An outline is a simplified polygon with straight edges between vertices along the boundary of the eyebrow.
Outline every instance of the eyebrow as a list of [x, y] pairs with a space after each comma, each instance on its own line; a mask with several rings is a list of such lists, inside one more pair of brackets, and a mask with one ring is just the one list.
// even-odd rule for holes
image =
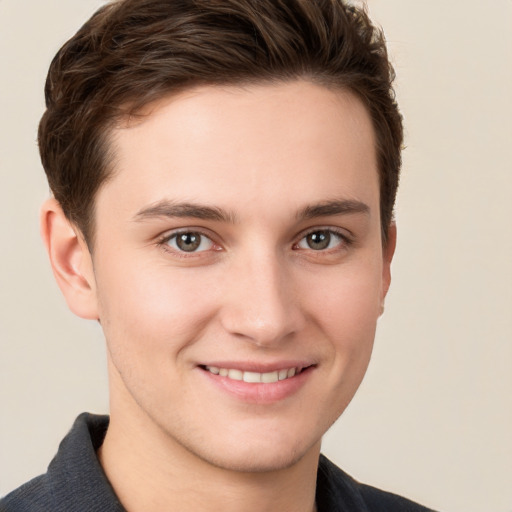
[[297, 213], [297, 220], [308, 220], [320, 217], [336, 215], [357, 214], [364, 214], [368, 215], [370, 213], [370, 209], [368, 205], [360, 201], [354, 200], [331, 200], [320, 203], [306, 206]]
[[203, 220], [208, 220], [222, 222], [234, 223], [236, 217], [234, 214], [217, 207], [186, 202], [182, 202], [178, 203], [170, 200], [163, 200], [142, 209], [134, 216], [134, 221], [141, 221], [153, 218], [163, 217], [172, 218], [195, 218]]
[[[162, 200], [140, 210], [134, 217], [134, 221], [142, 221], [153, 218], [194, 218], [219, 222], [236, 223], [236, 215], [223, 209], [218, 207], [187, 202], [176, 202], [169, 200]], [[362, 202], [354, 200], [331, 200], [309, 205], [298, 211], [296, 215], [297, 221], [310, 220], [315, 218], [336, 215], [359, 214], [369, 214], [370, 210], [369, 206]]]

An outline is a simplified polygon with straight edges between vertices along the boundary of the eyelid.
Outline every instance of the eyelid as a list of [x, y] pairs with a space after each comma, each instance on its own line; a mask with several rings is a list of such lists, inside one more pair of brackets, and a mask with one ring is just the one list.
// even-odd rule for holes
[[[352, 245], [354, 242], [353, 237], [344, 229], [336, 227], [330, 226], [315, 226], [310, 228], [309, 228], [302, 232], [300, 234], [297, 238], [297, 240], [294, 244], [294, 249], [303, 240], [309, 235], [314, 233], [323, 231], [331, 233], [340, 238], [343, 243], [341, 245], [346, 247]], [[332, 251], [337, 249], [335, 247], [330, 249], [320, 250], [315, 252], [327, 252]], [[315, 251], [312, 249], [307, 249], [297, 248], [300, 250], [308, 250]]]
[[[221, 245], [214, 239], [216, 238], [210, 231], [203, 228], [195, 227], [187, 227], [177, 228], [173, 230], [167, 231], [158, 237], [156, 241], [157, 245], [167, 252], [180, 257], [192, 257], [212, 251], [217, 251], [221, 250]], [[177, 250], [169, 246], [168, 243], [171, 239], [175, 238], [181, 234], [185, 234], [187, 233], [196, 233], [203, 237], [207, 238], [212, 244], [212, 248], [200, 251], [195, 251], [189, 252]]]
[[[179, 257], [185, 257], [183, 258], [198, 256], [202, 254], [214, 251], [216, 252], [223, 249], [222, 244], [217, 241], [219, 237], [214, 233], [207, 229], [200, 227], [190, 226], [186, 226], [167, 231], [157, 237], [156, 241], [156, 245], [160, 247], [165, 251]], [[210, 240], [213, 245], [211, 249], [200, 251], [188, 252], [175, 250], [166, 244], [174, 237], [184, 233], [196, 233]], [[299, 243], [310, 234], [321, 231], [327, 231], [342, 239], [341, 246], [348, 247], [354, 243], [353, 235], [347, 229], [331, 226], [320, 226], [313, 226], [304, 230], [296, 237], [296, 241], [293, 244], [293, 249], [297, 249], [306, 251], [308, 250], [313, 251], [313, 249], [303, 249], [297, 247]], [[332, 248], [315, 252], [324, 253], [332, 251], [336, 251], [336, 248]]]
[[321, 231], [327, 231], [334, 234], [339, 236], [347, 241], [352, 240], [352, 234], [346, 229], [341, 228], [333, 226], [325, 225], [327, 226], [322, 225], [318, 226], [314, 226], [303, 231], [298, 235], [297, 240], [301, 240], [302, 239], [310, 234]]

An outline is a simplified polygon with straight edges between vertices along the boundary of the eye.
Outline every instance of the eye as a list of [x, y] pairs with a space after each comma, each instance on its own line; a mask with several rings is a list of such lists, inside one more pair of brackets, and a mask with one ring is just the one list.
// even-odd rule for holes
[[316, 251], [321, 251], [334, 248], [346, 242], [346, 239], [341, 235], [332, 230], [326, 229], [321, 229], [309, 233], [301, 239], [297, 245], [298, 249], [310, 249]]
[[165, 242], [166, 245], [178, 252], [184, 252], [189, 253], [206, 251], [212, 249], [213, 245], [214, 245], [211, 239], [199, 232], [189, 231], [191, 232], [182, 232], [169, 236]]

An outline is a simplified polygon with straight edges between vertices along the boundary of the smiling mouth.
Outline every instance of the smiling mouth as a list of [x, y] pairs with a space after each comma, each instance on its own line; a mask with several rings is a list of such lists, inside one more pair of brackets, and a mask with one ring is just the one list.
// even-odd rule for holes
[[268, 384], [289, 379], [298, 375], [310, 367], [291, 367], [264, 373], [249, 371], [244, 371], [237, 369], [230, 369], [204, 365], [202, 368], [214, 375], [218, 375], [232, 380], [241, 381], [248, 383], [264, 383]]

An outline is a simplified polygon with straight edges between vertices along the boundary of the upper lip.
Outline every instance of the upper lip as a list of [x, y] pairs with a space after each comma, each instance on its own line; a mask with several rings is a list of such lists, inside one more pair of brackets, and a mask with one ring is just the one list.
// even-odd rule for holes
[[282, 361], [267, 363], [243, 361], [213, 361], [199, 364], [200, 367], [213, 367], [229, 369], [233, 369], [250, 372], [266, 373], [293, 368], [300, 370], [310, 366], [314, 366], [316, 363], [310, 360], [285, 360], [287, 361]]

